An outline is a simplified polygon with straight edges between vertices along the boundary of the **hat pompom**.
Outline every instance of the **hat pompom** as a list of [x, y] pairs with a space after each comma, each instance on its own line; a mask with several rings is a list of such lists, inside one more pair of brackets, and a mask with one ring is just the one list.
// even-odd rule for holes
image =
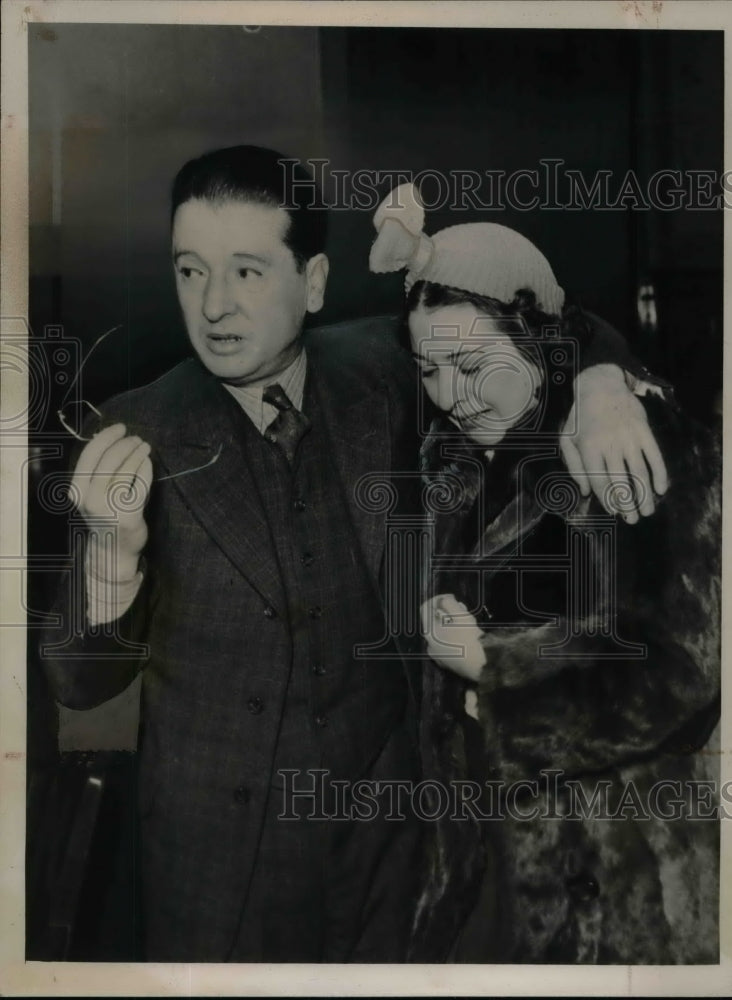
[[397, 219], [408, 232], [416, 236], [420, 234], [424, 226], [425, 215], [423, 206], [417, 190], [411, 182], [399, 186], [391, 191], [383, 200], [376, 211], [373, 220], [374, 226], [379, 232], [386, 219]]
[[401, 221], [394, 218], [386, 218], [382, 223], [377, 237], [371, 249], [369, 260], [369, 267], [372, 272], [381, 273], [396, 271], [409, 266], [419, 242], [419, 237], [414, 235], [405, 228]]

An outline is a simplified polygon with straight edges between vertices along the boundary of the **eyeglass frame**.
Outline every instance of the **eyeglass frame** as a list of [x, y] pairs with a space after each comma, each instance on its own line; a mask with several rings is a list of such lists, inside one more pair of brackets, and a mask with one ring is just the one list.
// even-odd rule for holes
[[[64, 410], [70, 403], [68, 397], [73, 390], [79, 379], [84, 366], [98, 345], [108, 336], [123, 328], [123, 324], [119, 324], [102, 333], [94, 342], [82, 360], [61, 402], [60, 408], [56, 411], [56, 415], [63, 428], [74, 438], [83, 443], [89, 443], [93, 438], [84, 437], [70, 425], [64, 414]], [[153, 478], [154, 483], [177, 478], [194, 472], [201, 471], [213, 465], [219, 459], [224, 445], [220, 443], [212, 459], [202, 465], [164, 476]], [[97, 407], [87, 400], [82, 398], [77, 403], [87, 405], [99, 418], [103, 416]]]

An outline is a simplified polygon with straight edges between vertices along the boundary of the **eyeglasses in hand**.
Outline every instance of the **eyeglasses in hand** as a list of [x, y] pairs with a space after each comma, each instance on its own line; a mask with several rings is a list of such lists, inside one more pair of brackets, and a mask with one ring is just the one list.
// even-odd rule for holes
[[[101, 334], [94, 342], [80, 364], [62, 400], [61, 405], [57, 411], [57, 416], [64, 429], [78, 441], [86, 443], [93, 439], [79, 433], [72, 424], [74, 408], [79, 408], [76, 413], [77, 419], [77, 426], [83, 426], [92, 413], [102, 420], [103, 415], [92, 403], [84, 399], [68, 400], [80, 378], [83, 368], [99, 344], [106, 338], [122, 328], [121, 323]], [[159, 482], [176, 478], [206, 469], [215, 463], [221, 455], [223, 444], [219, 444], [214, 456], [208, 461], [202, 465], [164, 476], [155, 477], [154, 481]]]

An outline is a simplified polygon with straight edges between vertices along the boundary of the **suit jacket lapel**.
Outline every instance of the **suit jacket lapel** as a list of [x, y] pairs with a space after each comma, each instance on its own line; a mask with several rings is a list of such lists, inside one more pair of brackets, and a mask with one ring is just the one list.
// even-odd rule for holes
[[391, 477], [391, 426], [389, 393], [385, 382], [365, 384], [343, 368], [337, 380], [310, 364], [309, 371], [332, 446], [334, 459], [343, 487], [349, 511], [360, 542], [366, 565], [374, 580], [378, 584], [385, 539], [385, 507], [379, 502], [386, 497]]
[[[221, 549], [260, 594], [265, 602], [285, 614], [285, 598], [271, 541], [270, 532], [246, 454], [242, 421], [248, 418], [237, 410], [237, 404], [214, 378], [201, 371], [196, 373], [190, 397], [181, 401], [182, 420], [179, 427], [159, 437], [158, 457], [168, 476], [189, 469], [193, 470], [170, 481], [181, 494], [185, 502]], [[210, 465], [201, 469], [216, 453], [219, 448], [219, 457]]]

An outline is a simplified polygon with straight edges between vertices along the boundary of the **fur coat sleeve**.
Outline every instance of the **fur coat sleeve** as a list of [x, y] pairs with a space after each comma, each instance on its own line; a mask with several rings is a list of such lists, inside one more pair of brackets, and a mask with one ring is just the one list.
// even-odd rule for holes
[[634, 526], [589, 516], [567, 523], [570, 546], [574, 538], [573, 561], [567, 583], [570, 606], [576, 607], [570, 574], [583, 572], [577, 597], [586, 602], [580, 615], [565, 614], [550, 624], [485, 631], [486, 663], [479, 686], [480, 713], [497, 774], [506, 781], [535, 778], [542, 768], [562, 769], [568, 775], [621, 766], [663, 750], [687, 753], [703, 745], [717, 717], [720, 679], [720, 455], [718, 442], [659, 399], [648, 399], [649, 419], [669, 466], [670, 486], [654, 514]]

